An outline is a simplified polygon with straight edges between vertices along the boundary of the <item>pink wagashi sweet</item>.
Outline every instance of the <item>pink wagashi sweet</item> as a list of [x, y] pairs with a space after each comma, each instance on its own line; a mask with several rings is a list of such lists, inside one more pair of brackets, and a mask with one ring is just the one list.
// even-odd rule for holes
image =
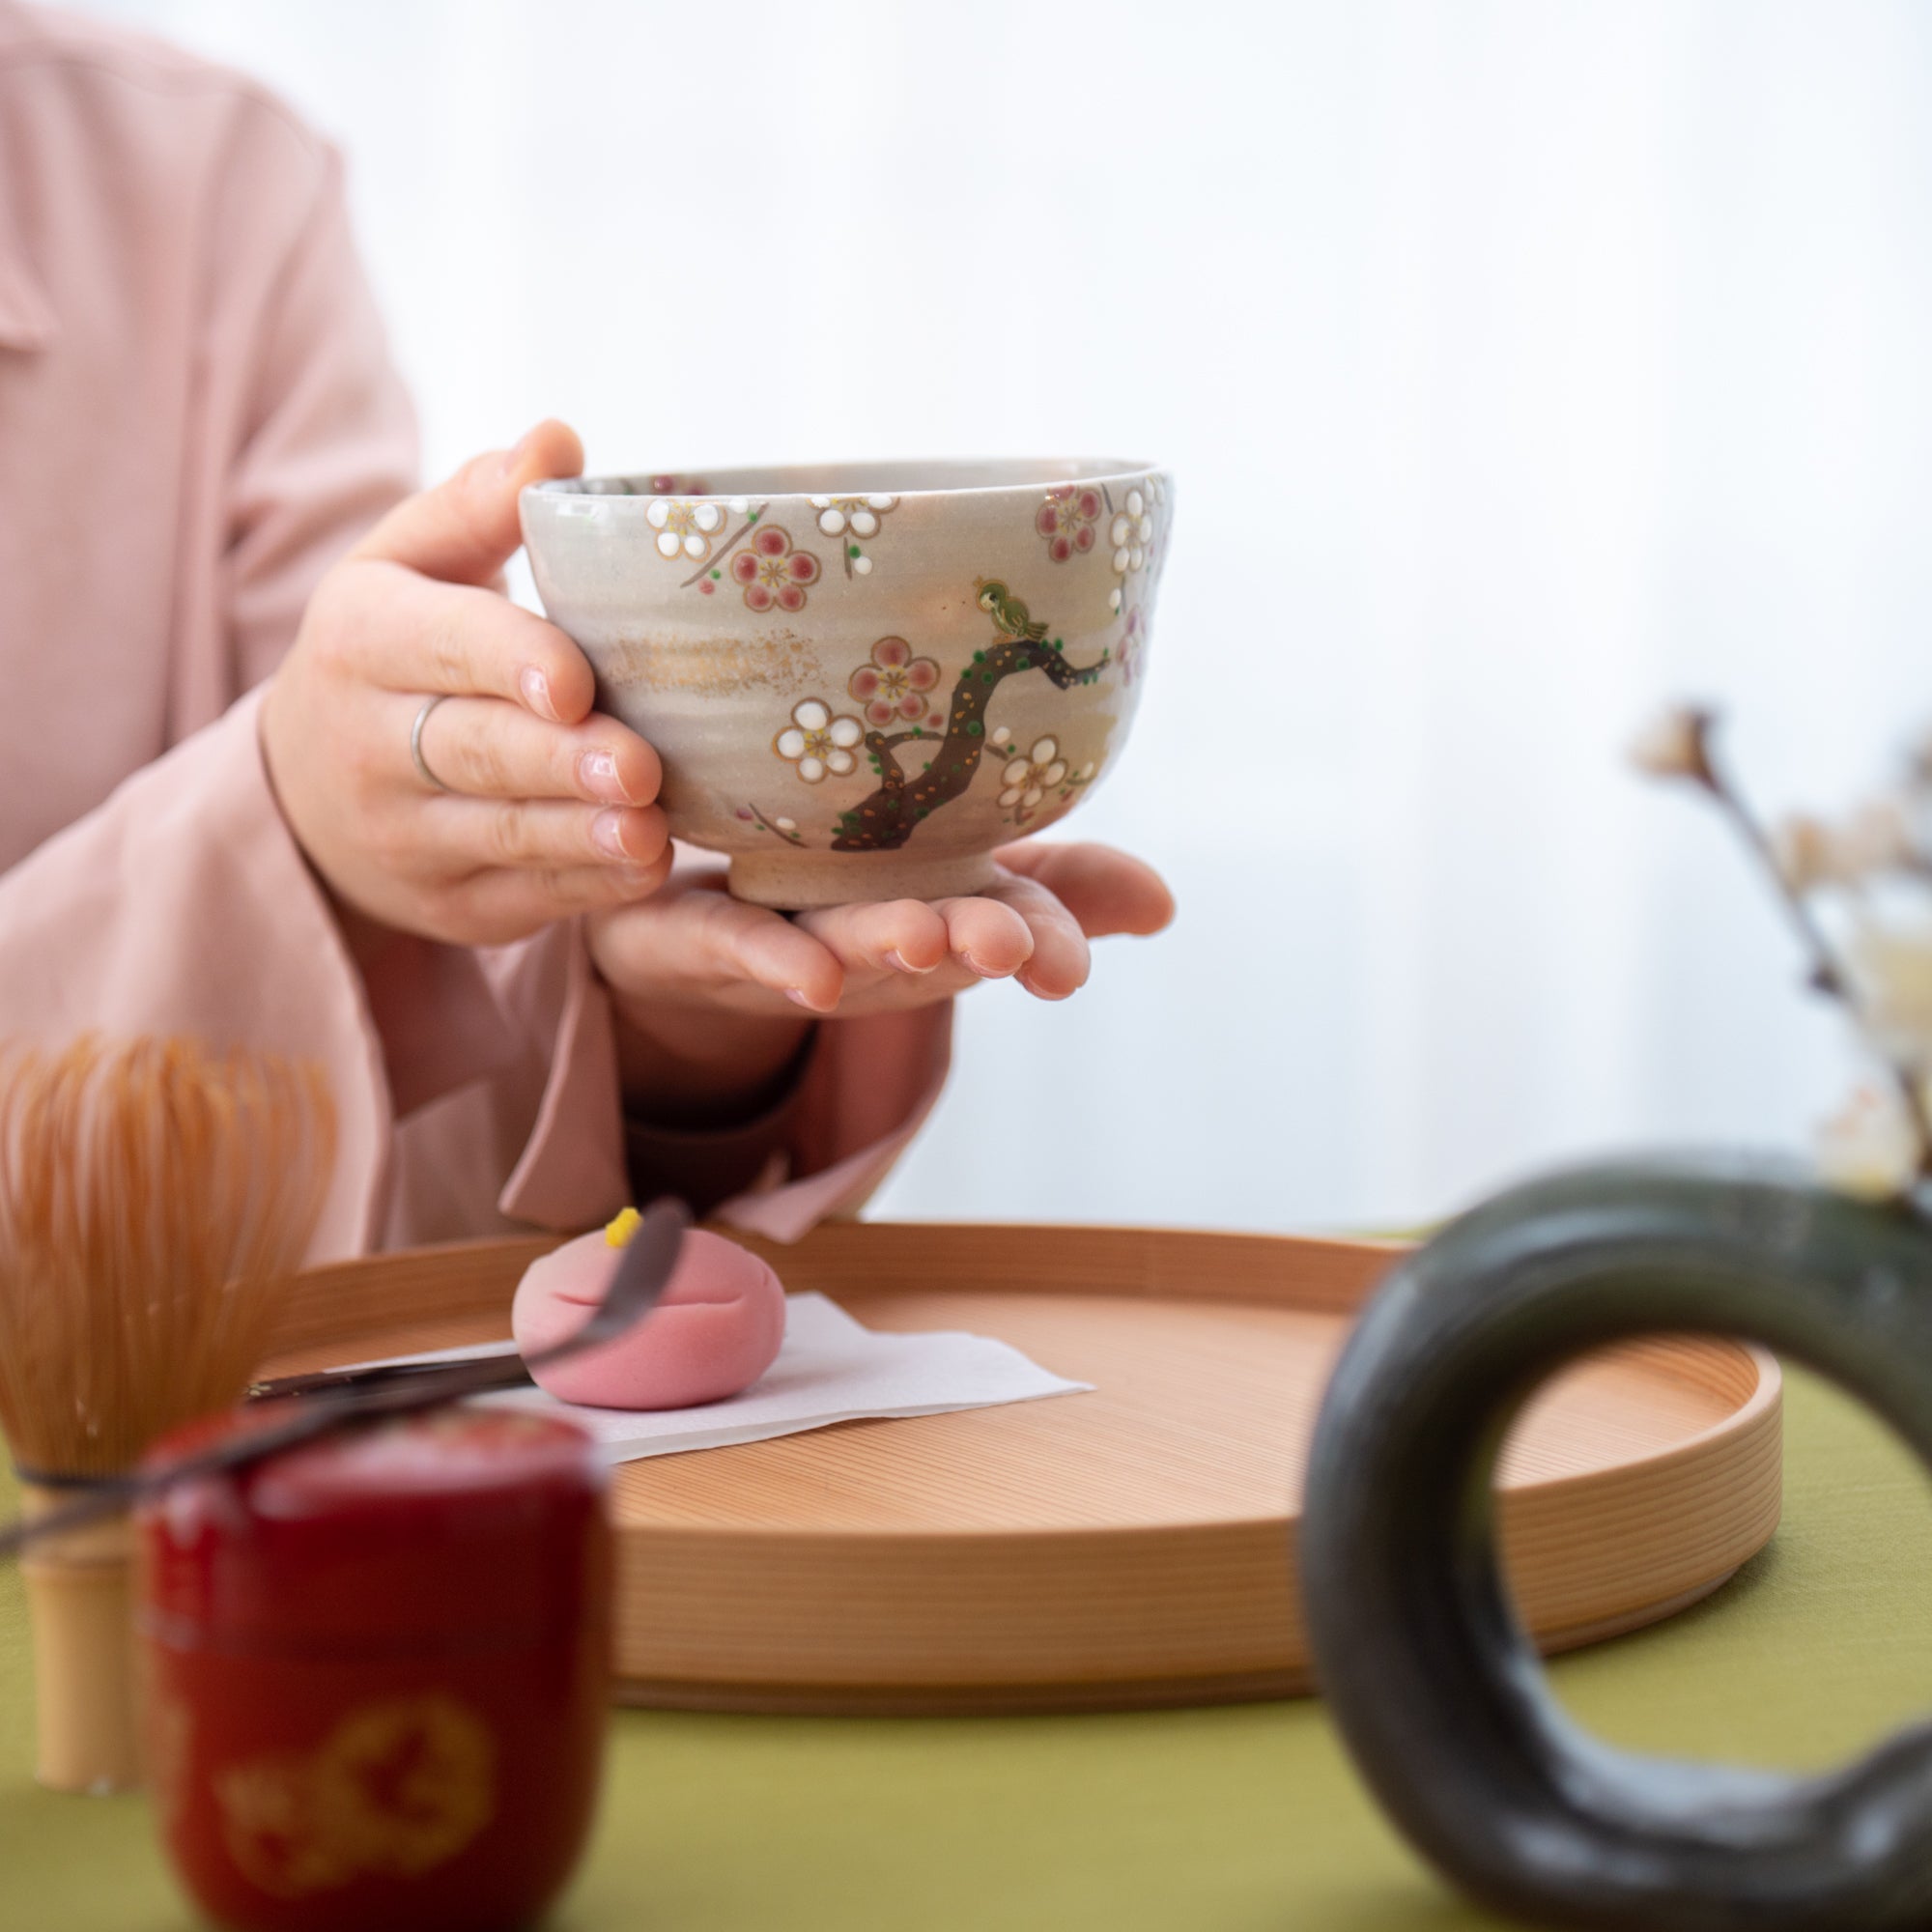
[[[612, 1408], [669, 1409], [724, 1400], [755, 1382], [778, 1355], [786, 1326], [784, 1289], [769, 1264], [737, 1244], [708, 1232], [691, 1231], [659, 1305], [627, 1335], [544, 1371], [537, 1378], [548, 1393], [565, 1402]], [[601, 1299], [639, 1217], [628, 1208], [606, 1230], [572, 1240], [529, 1265], [517, 1292], [512, 1310], [513, 1335], [526, 1357], [567, 1336]]]

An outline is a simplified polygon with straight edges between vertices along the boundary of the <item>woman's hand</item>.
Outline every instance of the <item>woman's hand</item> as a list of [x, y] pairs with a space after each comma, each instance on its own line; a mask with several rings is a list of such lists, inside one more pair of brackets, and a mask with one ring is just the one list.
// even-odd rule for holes
[[1024, 841], [999, 851], [1000, 880], [980, 895], [927, 902], [906, 899], [800, 913], [792, 919], [728, 897], [722, 865], [685, 863], [650, 902], [601, 913], [589, 922], [591, 954], [616, 1004], [627, 1089], [651, 1094], [653, 1108], [688, 1111], [694, 1122], [757, 1093], [795, 1054], [811, 1014], [850, 1017], [932, 1004], [987, 979], [1014, 978], [1034, 996], [1054, 1002], [1071, 996], [1089, 977], [1091, 938], [1120, 933], [1151, 934], [1173, 918], [1173, 895], [1151, 867], [1104, 845]]
[[[525, 483], [580, 470], [582, 445], [564, 424], [544, 422], [510, 451], [479, 455], [446, 483], [400, 504], [316, 588], [295, 645], [271, 681], [261, 715], [264, 756], [286, 821], [334, 898], [358, 948], [383, 927], [460, 944], [508, 943], [562, 917], [645, 896], [663, 883], [671, 864], [654, 751], [619, 722], [591, 712], [595, 684], [589, 665], [567, 635], [501, 596], [497, 574], [520, 542], [517, 498]], [[421, 732], [421, 757], [445, 790], [425, 782], [412, 756], [411, 730], [427, 696], [440, 695]]]

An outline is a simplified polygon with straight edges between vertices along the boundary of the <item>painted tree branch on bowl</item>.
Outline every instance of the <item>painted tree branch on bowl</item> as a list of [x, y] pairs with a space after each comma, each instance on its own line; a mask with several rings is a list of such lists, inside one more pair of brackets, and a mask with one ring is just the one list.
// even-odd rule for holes
[[[1111, 661], [1109, 651], [1084, 669], [1067, 664], [1061, 641], [1003, 630], [990, 647], [977, 652], [957, 681], [950, 705], [947, 729], [918, 778], [909, 780], [895, 753], [901, 745], [925, 742], [929, 735], [919, 725], [888, 735], [873, 729], [865, 738], [881, 784], [870, 797], [841, 814], [833, 848], [841, 851], [891, 850], [904, 845], [922, 821], [967, 790], [988, 746], [985, 712], [995, 691], [1009, 676], [1038, 669], [1062, 692], [1095, 682]], [[1008, 602], [1004, 585], [994, 582], [980, 586], [980, 603], [989, 610]], [[1023, 632], [1045, 628], [1032, 625], [1022, 604], [1013, 618]]]

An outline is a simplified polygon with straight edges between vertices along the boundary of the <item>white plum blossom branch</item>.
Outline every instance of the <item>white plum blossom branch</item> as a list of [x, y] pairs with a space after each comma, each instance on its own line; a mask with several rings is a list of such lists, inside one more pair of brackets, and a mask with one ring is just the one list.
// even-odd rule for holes
[[1918, 1070], [1896, 1052], [1885, 1048], [1853, 974], [1804, 895], [1805, 871], [1786, 863], [1795, 854], [1784, 854], [1718, 759], [1713, 741], [1719, 718], [1715, 710], [1681, 705], [1663, 713], [1633, 744], [1630, 756], [1640, 769], [1655, 777], [1690, 782], [1717, 802], [1768, 877], [1807, 959], [1807, 981], [1814, 990], [1837, 1001], [1879, 1052], [1897, 1095], [1913, 1142], [1908, 1169], [1913, 1182], [1932, 1177], [1932, 1121]]

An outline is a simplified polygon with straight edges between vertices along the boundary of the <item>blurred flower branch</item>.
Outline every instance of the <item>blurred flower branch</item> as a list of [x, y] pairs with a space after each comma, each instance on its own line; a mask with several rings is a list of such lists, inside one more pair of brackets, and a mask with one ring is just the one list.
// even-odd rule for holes
[[[1651, 776], [1692, 783], [1716, 802], [1762, 867], [1804, 951], [1810, 986], [1842, 1005], [1883, 1064], [1889, 1076], [1885, 1089], [1861, 1088], [1821, 1133], [1820, 1157], [1827, 1179], [1847, 1192], [1873, 1199], [1899, 1197], [1932, 1175], [1932, 926], [1922, 903], [1932, 863], [1918, 831], [1932, 805], [1932, 744], [1914, 757], [1904, 790], [1870, 801], [1840, 825], [1802, 815], [1768, 830], [1719, 760], [1714, 742], [1719, 719], [1711, 710], [1682, 705], [1661, 715], [1632, 746], [1633, 761]], [[1829, 891], [1843, 894], [1851, 923], [1851, 944], [1841, 952], [1813, 899]], [[1894, 888], [1916, 886], [1916, 908], [1902, 912]]]

